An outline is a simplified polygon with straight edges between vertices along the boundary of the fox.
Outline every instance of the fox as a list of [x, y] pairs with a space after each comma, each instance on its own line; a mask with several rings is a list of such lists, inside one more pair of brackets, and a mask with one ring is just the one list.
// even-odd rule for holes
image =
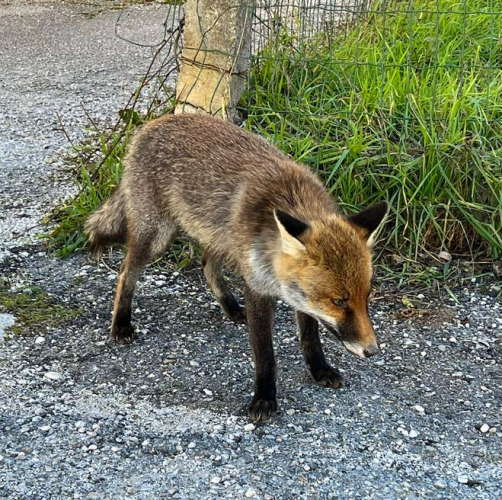
[[[209, 286], [225, 314], [233, 321], [246, 324], [254, 362], [254, 394], [248, 408], [249, 417], [255, 422], [268, 421], [277, 411], [276, 368], [272, 338], [275, 304], [279, 298], [295, 311], [301, 349], [313, 380], [324, 387], [339, 388], [344, 383], [341, 373], [326, 361], [319, 334], [319, 325], [323, 326], [343, 344], [347, 350], [361, 358], [374, 356], [379, 350], [368, 309], [372, 278], [372, 253], [375, 237], [388, 211], [387, 203], [382, 201], [353, 215], [343, 215], [320, 179], [310, 168], [293, 160], [261, 137], [215, 116], [197, 114], [168, 114], [148, 122], [134, 134], [124, 161], [124, 171], [118, 186], [110, 198], [86, 220], [85, 229], [91, 250], [96, 253], [113, 244], [126, 245], [126, 252], [117, 281], [111, 324], [111, 338], [125, 345], [134, 340], [134, 329], [131, 322], [131, 305], [137, 281], [146, 265], [163, 254], [179, 229], [199, 244], [202, 250], [202, 269]], [[244, 307], [229, 288], [223, 274], [224, 268], [243, 278]]]

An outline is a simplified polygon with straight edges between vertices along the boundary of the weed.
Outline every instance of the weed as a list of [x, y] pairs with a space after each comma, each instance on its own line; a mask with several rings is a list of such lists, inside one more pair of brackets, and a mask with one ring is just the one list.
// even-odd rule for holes
[[174, 105], [170, 99], [160, 110], [147, 112], [144, 116], [131, 107], [119, 111], [120, 120], [111, 131], [102, 130], [90, 139], [73, 148], [76, 155], [69, 161], [73, 163], [78, 191], [77, 195], [57, 205], [53, 211], [44, 218], [44, 223], [54, 225], [50, 231], [42, 235], [48, 246], [55, 251], [59, 257], [66, 257], [86, 246], [86, 237], [83, 231], [85, 221], [88, 215], [99, 207], [112, 193], [119, 183], [123, 170], [123, 162], [127, 149], [128, 142], [136, 128], [146, 121], [154, 118], [166, 112], [171, 112]]
[[83, 312], [79, 309], [75, 309], [56, 303], [48, 294], [38, 287], [32, 287], [26, 290], [20, 291], [12, 291], [2, 286], [0, 289], [0, 311], [13, 314], [16, 318], [16, 322], [13, 326], [9, 328], [14, 334], [24, 334], [32, 330], [36, 327], [56, 326], [77, 316]]
[[119, 182], [123, 168], [122, 163], [128, 138], [135, 126], [131, 124], [124, 129], [114, 133], [110, 136], [103, 134], [99, 139], [101, 146], [102, 160], [86, 163], [77, 164], [76, 173], [76, 180], [80, 190], [76, 196], [57, 206], [51, 214], [46, 218], [46, 222], [56, 222], [55, 226], [47, 236], [49, 245], [57, 250], [58, 255], [64, 257], [86, 246], [86, 238], [83, 232], [83, 228], [85, 220], [89, 214], [100, 206], [111, 194]]
[[[294, 35], [281, 33], [256, 58], [250, 77], [249, 89], [241, 103], [247, 115], [246, 126], [274, 143], [283, 151], [317, 171], [344, 210], [351, 211], [383, 198], [390, 202], [393, 212], [386, 234], [386, 248], [417, 262], [424, 254], [447, 249], [451, 254], [489, 255], [498, 259], [502, 254], [502, 48], [499, 35], [502, 31], [502, 16], [488, 13], [490, 8], [483, 0], [424, 0], [419, 10], [410, 9], [410, 2], [394, 1], [392, 12], [379, 11], [389, 3], [372, 1], [372, 13], [337, 37], [320, 35], [314, 40], [300, 42]], [[49, 219], [57, 224], [48, 236], [48, 243], [63, 256], [84, 248], [83, 222], [110, 194], [119, 181], [126, 144], [136, 125], [144, 119], [134, 111], [122, 115], [125, 126], [110, 137], [101, 134], [101, 160], [81, 161], [78, 168], [79, 195], [58, 208]], [[180, 243], [174, 250], [175, 257], [182, 266], [187, 264], [186, 244]], [[449, 279], [446, 271], [427, 270], [419, 279]]]

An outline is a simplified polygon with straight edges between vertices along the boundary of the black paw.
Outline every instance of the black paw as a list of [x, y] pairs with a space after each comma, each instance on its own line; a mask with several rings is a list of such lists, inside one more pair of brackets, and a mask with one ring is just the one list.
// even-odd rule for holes
[[237, 323], [246, 323], [247, 321], [245, 308], [240, 305], [237, 300], [233, 295], [229, 293], [222, 298], [221, 303], [222, 308], [227, 317], [233, 321]]
[[111, 336], [114, 341], [120, 344], [129, 344], [133, 342], [135, 336], [134, 333], [134, 327], [130, 324], [123, 325], [113, 325], [112, 327]]
[[246, 310], [242, 307], [238, 307], [240, 308], [236, 310], [234, 310], [230, 313], [226, 313], [229, 318], [229, 319], [236, 323], [241, 324], [246, 324], [247, 322]]
[[327, 368], [323, 368], [312, 372], [312, 376], [316, 383], [325, 387], [334, 388], [339, 388], [343, 386], [343, 377], [340, 372], [336, 369], [328, 366]]
[[248, 411], [249, 416], [253, 423], [263, 422], [269, 420], [273, 414], [275, 414], [277, 410], [277, 401], [274, 399], [271, 400], [267, 399], [263, 399], [255, 397], [249, 406]]

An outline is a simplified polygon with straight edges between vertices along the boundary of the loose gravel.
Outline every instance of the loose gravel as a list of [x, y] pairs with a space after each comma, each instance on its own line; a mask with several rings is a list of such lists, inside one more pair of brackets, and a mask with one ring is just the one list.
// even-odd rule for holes
[[[54, 113], [58, 112], [77, 138], [86, 119], [78, 104], [83, 100], [91, 112], [104, 118], [120, 108], [148, 60], [149, 52], [116, 40], [112, 34], [116, 12], [105, 11], [91, 18], [82, 16], [78, 7], [14, 5], [0, 8], [0, 58], [8, 76], [0, 81], [5, 120], [0, 121], [0, 182], [2, 196], [0, 266], [0, 285], [18, 294], [39, 286], [59, 305], [83, 312], [57, 328], [40, 325], [14, 337], [8, 330], [0, 342], [0, 499], [83, 498], [87, 499], [228, 498], [455, 498], [496, 499], [502, 489], [501, 399], [502, 305], [496, 299], [500, 283], [474, 283], [453, 290], [455, 295], [381, 289], [371, 307], [383, 354], [366, 361], [354, 358], [324, 331], [325, 348], [330, 360], [346, 374], [347, 386], [335, 391], [313, 385], [299, 353], [291, 310], [279, 303], [275, 339], [279, 368], [279, 416], [265, 426], [250, 425], [244, 409], [252, 394], [252, 367], [245, 329], [224, 319], [197, 269], [181, 271], [160, 264], [149, 267], [139, 285], [134, 315], [139, 337], [131, 346], [118, 346], [107, 339], [112, 293], [120, 258], [118, 250], [97, 266], [82, 254], [63, 261], [52, 258], [35, 241], [36, 230], [28, 230], [57, 198], [72, 190], [55, 155], [65, 147], [65, 140], [56, 129]], [[139, 35], [157, 32], [161, 5], [128, 8]], [[0, 318], [7, 329], [10, 317]]]

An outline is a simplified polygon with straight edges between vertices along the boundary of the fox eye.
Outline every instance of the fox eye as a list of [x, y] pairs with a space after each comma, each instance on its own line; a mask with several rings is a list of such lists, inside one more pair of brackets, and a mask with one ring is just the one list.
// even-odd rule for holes
[[338, 307], [342, 308], [346, 306], [347, 302], [348, 299], [344, 298], [332, 298], [331, 300], [333, 304], [337, 307]]

